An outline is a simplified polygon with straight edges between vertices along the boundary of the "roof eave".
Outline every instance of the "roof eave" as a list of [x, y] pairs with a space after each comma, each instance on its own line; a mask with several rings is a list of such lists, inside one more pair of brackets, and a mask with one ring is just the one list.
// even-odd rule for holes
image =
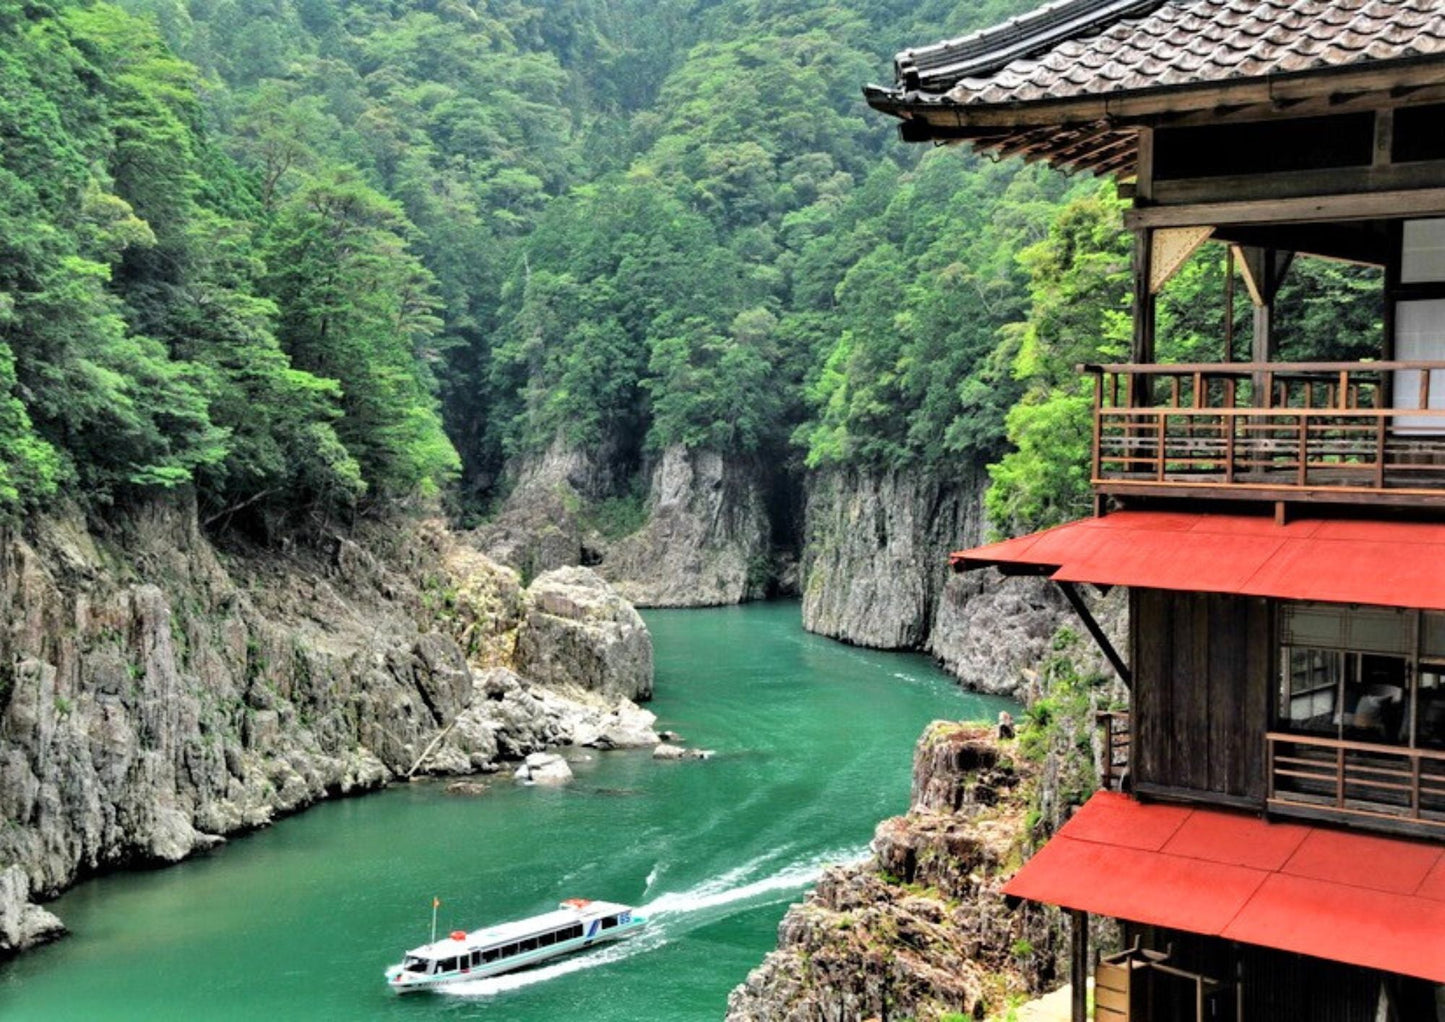
[[1181, 114], [1223, 108], [1266, 105], [1282, 111], [1307, 99], [1372, 93], [1403, 94], [1438, 85], [1445, 55], [1432, 55], [1217, 82], [1157, 86], [1144, 89], [1000, 103], [971, 102], [959, 95], [962, 85], [944, 94], [871, 85], [864, 88], [864, 98], [872, 108], [907, 121], [919, 122], [910, 133], [916, 142], [929, 139], [924, 127], [940, 129], [939, 140], [971, 137], [958, 129], [1018, 129], [1101, 122], [1116, 128], [1134, 127]]

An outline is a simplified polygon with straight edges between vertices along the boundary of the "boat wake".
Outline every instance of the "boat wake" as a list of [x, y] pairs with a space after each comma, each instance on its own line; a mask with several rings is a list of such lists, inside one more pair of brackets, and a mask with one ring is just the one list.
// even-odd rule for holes
[[[648, 918], [648, 926], [635, 937], [526, 971], [447, 985], [442, 992], [461, 997], [489, 997], [539, 984], [564, 976], [657, 950], [694, 929], [725, 917], [735, 910], [769, 904], [815, 883], [826, 864], [856, 860], [866, 853], [864, 848], [850, 848], [817, 855], [758, 876], [759, 869], [766, 869], [772, 856], [758, 858], [703, 882], [685, 891], [664, 893], [635, 910]], [[649, 876], [653, 879], [661, 864]]]

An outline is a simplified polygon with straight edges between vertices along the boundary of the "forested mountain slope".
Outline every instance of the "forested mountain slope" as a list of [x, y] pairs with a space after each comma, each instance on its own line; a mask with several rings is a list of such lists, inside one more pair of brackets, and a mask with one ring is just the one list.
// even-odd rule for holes
[[[1023, 528], [1072, 514], [1080, 500], [1082, 405], [1071, 365], [1119, 349], [1124, 312], [1125, 257], [1112, 188], [1027, 165], [903, 146], [857, 93], [898, 47], [995, 22], [1028, 1], [833, 4], [804, 0], [437, 0], [163, 0], [4, 2], [0, 9], [5, 145], [0, 155], [0, 507], [14, 522], [63, 493], [97, 513], [171, 489], [194, 489], [206, 528], [275, 538], [437, 499], [527, 573], [567, 561], [591, 561], [646, 603], [721, 602], [764, 593], [799, 555], [810, 624], [834, 635], [880, 645], [926, 645], [942, 600], [939, 548], [979, 536], [983, 466], [1002, 457], [989, 507], [1000, 528]], [[1161, 350], [1187, 354], [1219, 343], [1219, 258], [1201, 256], [1166, 297]], [[1311, 310], [1308, 295], [1354, 288], [1353, 270], [1320, 266], [1296, 276], [1301, 323], [1346, 350], [1376, 327], [1369, 306], [1343, 330]]]

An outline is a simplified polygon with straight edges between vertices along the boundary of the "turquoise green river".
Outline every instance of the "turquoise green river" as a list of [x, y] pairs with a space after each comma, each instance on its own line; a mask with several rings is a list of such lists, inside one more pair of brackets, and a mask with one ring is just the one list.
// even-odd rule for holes
[[[419, 783], [321, 805], [174, 868], [111, 875], [82, 884], [52, 904], [73, 935], [0, 967], [0, 1020], [235, 1020], [489, 1019], [510, 1022], [682, 1022], [721, 1019], [729, 992], [772, 947], [787, 903], [798, 900], [825, 864], [861, 857], [877, 821], [907, 808], [912, 744], [930, 719], [991, 719], [1009, 703], [965, 694], [923, 657], [858, 650], [803, 632], [796, 602], [646, 614], [655, 641], [658, 725], [718, 754], [707, 762], [654, 762], [647, 751], [583, 752], [567, 788], [524, 787], [498, 779], [484, 796], [450, 796], [442, 783]], [[448, 992], [395, 996], [385, 989], [383, 969], [429, 936], [432, 897], [440, 897], [439, 934], [542, 913], [564, 897], [603, 898], [640, 906], [651, 922], [633, 938], [519, 973], [471, 982]]]

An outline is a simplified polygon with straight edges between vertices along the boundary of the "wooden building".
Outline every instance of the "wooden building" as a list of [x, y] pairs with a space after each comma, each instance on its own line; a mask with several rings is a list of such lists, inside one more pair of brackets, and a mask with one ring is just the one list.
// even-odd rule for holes
[[[955, 568], [1041, 574], [1064, 585], [1128, 586], [1131, 624], [1127, 650], [1110, 653], [1132, 690], [1132, 727], [1123, 790], [1098, 792], [1009, 883], [1007, 894], [1066, 907], [1075, 917], [1075, 1017], [1082, 1020], [1088, 913], [1122, 921], [1126, 950], [1095, 958], [1099, 1019], [1301, 1022], [1445, 1021], [1445, 0], [1061, 0], [987, 31], [897, 54], [895, 84], [864, 90], [871, 106], [900, 118], [905, 141], [954, 143], [1116, 177], [1132, 204], [1125, 223], [1134, 233], [1134, 330], [1130, 363], [1080, 367], [1094, 380], [1093, 518], [953, 555]], [[1281, 362], [1273, 300], [1297, 253], [1379, 266], [1385, 313], [1382, 349], [1365, 362]], [[1204, 241], [1229, 245], [1253, 307], [1253, 329], [1220, 364], [1157, 364], [1154, 296]]]

